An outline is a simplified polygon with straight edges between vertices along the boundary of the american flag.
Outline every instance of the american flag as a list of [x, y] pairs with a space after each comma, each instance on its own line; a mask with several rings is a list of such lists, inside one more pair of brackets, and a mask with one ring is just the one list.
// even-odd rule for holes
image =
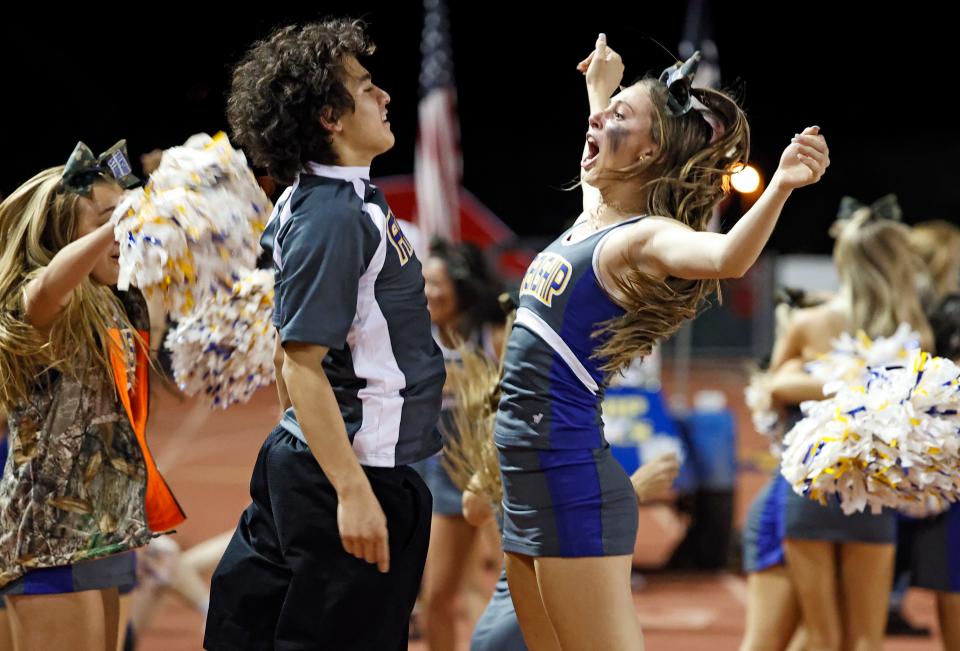
[[459, 239], [459, 194], [462, 171], [462, 156], [460, 148], [459, 127], [456, 111], [456, 95], [447, 10], [444, 0], [424, 0], [424, 25], [421, 44], [422, 64], [420, 79], [421, 95], [414, 171], [417, 203], [417, 222], [426, 243], [434, 237], [455, 240]]

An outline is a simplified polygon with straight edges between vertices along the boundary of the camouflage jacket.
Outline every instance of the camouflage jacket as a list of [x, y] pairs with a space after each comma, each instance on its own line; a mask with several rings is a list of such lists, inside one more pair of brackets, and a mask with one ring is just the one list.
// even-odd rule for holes
[[[183, 520], [183, 515], [152, 462], [142, 431], [145, 424], [148, 370], [145, 351], [139, 350], [134, 394], [121, 395], [116, 386], [126, 392], [126, 377], [107, 377], [89, 352], [75, 376], [51, 370], [37, 378], [31, 397], [8, 415], [9, 457], [0, 482], [0, 587], [16, 579], [31, 569], [66, 565], [143, 546], [157, 533], [168, 530]], [[146, 337], [150, 329], [144, 296], [133, 289], [129, 292], [117, 292], [133, 325]], [[150, 498], [159, 495], [160, 517], [151, 517]], [[144, 402], [137, 411], [137, 397]]]

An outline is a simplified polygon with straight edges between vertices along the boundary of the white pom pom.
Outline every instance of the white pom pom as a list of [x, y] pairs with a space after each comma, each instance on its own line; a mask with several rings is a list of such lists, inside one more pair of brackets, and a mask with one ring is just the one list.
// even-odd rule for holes
[[[828, 494], [837, 494], [845, 512], [863, 511], [868, 505], [875, 511], [888, 507], [912, 513], [932, 513], [946, 508], [960, 497], [960, 368], [949, 360], [930, 356], [916, 348], [903, 352], [902, 344], [886, 348], [884, 355], [894, 355], [897, 361], [883, 365], [865, 365], [859, 374], [839, 383], [835, 394], [828, 400], [804, 403], [801, 407], [805, 416], [785, 437], [781, 471], [797, 493], [823, 502]], [[846, 364], [844, 372], [848, 372], [854, 365]]]
[[852, 381], [860, 377], [868, 366], [890, 365], [903, 362], [911, 352], [919, 349], [919, 334], [904, 322], [891, 337], [870, 338], [861, 331], [854, 336], [846, 332], [832, 342], [832, 350], [806, 366], [807, 371], [824, 382], [824, 395], [832, 395], [843, 383]]
[[271, 210], [270, 202], [257, 183], [242, 152], [233, 149], [225, 135], [221, 133], [212, 138], [204, 134], [191, 137], [184, 146], [165, 150], [161, 163], [145, 187], [131, 192], [114, 213], [115, 234], [120, 246], [120, 269], [118, 287], [136, 286], [149, 295], [160, 292], [164, 305], [174, 319], [185, 318], [196, 305], [207, 301], [219, 291], [230, 290], [238, 268], [252, 268], [260, 251], [259, 239]]
[[168, 335], [165, 345], [171, 351], [174, 380], [187, 395], [201, 395], [214, 406], [224, 408], [239, 402], [246, 402], [257, 389], [274, 381], [274, 354], [276, 331], [272, 324], [273, 304], [273, 271], [258, 270], [243, 272], [230, 291], [217, 292], [198, 310], [181, 320]]

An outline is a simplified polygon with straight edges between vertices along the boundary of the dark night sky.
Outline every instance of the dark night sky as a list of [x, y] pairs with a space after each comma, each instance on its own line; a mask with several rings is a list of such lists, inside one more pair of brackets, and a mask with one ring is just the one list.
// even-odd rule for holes
[[[713, 5], [713, 22], [725, 85], [739, 82], [753, 130], [753, 160], [768, 177], [792, 134], [811, 123], [823, 126], [834, 162], [821, 184], [798, 191], [787, 206], [772, 242], [782, 252], [827, 252], [826, 230], [844, 193], [868, 200], [896, 191], [909, 222], [938, 218], [960, 221], [960, 122], [956, 97], [957, 33], [939, 5], [914, 2], [883, 10], [880, 3], [726, 3]], [[374, 176], [412, 171], [422, 10], [419, 1], [311, 3], [308, 10], [270, 2], [273, 12], [185, 3], [87, 4], [88, 10], [26, 9], [0, 26], [0, 106], [4, 117], [0, 135], [0, 192], [6, 193], [41, 168], [64, 162], [78, 138], [100, 152], [122, 136], [128, 139], [132, 155], [181, 143], [192, 133], [225, 129], [223, 107], [230, 69], [248, 44], [279, 24], [333, 14], [365, 15], [380, 51], [367, 63], [378, 83], [392, 94], [391, 118], [398, 145], [374, 163]], [[590, 51], [597, 32], [604, 30], [627, 64], [627, 80], [672, 63], [650, 36], [675, 51], [682, 31], [686, 2], [578, 2], [579, 11], [557, 11], [558, 4], [495, 1], [450, 2], [466, 186], [522, 235], [552, 235], [578, 213], [579, 196], [558, 189], [577, 175], [587, 111], [583, 82], [574, 65]], [[737, 217], [731, 209], [726, 224]]]

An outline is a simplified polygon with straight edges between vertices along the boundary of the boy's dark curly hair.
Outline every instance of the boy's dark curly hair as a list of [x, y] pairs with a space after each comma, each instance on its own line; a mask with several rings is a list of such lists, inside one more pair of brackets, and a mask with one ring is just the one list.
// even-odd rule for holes
[[248, 155], [255, 166], [262, 168], [280, 183], [290, 184], [308, 160], [323, 164], [338, 164], [329, 133], [320, 122], [321, 117], [334, 122], [343, 114], [354, 110], [353, 97], [344, 83], [346, 57], [371, 55], [375, 47], [365, 34], [366, 25], [361, 19], [337, 18], [305, 25], [281, 27], [265, 39], [254, 44], [235, 68], [227, 104], [227, 116], [235, 141]]

